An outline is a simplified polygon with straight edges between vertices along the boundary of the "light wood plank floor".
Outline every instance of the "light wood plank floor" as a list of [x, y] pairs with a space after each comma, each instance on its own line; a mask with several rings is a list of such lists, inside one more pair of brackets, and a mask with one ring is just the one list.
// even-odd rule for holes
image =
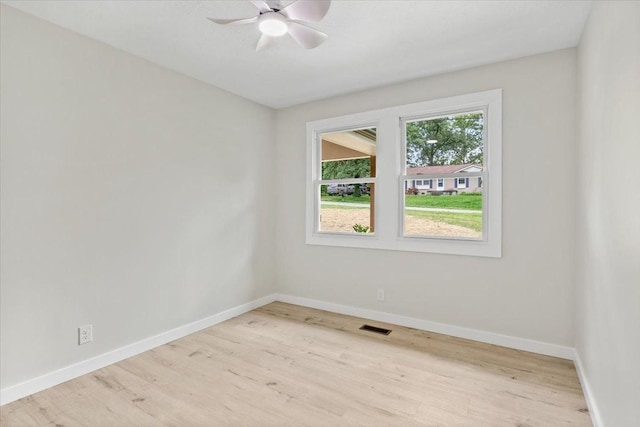
[[[5, 426], [399, 426], [592, 426], [573, 362], [447, 336], [281, 303], [273, 303], [223, 323], [76, 379], [4, 406], [0, 410], [0, 425]], [[388, 337], [358, 329], [364, 322], [394, 330]]]

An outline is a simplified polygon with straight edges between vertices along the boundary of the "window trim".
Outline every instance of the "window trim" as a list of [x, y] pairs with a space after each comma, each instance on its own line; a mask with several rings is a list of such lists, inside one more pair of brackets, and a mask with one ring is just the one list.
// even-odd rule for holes
[[[306, 243], [312, 245], [365, 248], [500, 258], [502, 254], [502, 89], [496, 89], [487, 91], [439, 99], [307, 122]], [[400, 212], [398, 208], [404, 196], [404, 171], [400, 171], [404, 153], [402, 129], [402, 120], [420, 117], [435, 117], [460, 112], [485, 110], [485, 138], [483, 171], [474, 175], [482, 177], [483, 199], [483, 240], [415, 236], [403, 236], [404, 211]], [[316, 218], [319, 218], [320, 200], [319, 184], [317, 183], [320, 149], [317, 136], [322, 133], [368, 127], [377, 127], [377, 174], [375, 178], [357, 179], [358, 183], [370, 180], [376, 185], [375, 210], [375, 234], [317, 232]]]

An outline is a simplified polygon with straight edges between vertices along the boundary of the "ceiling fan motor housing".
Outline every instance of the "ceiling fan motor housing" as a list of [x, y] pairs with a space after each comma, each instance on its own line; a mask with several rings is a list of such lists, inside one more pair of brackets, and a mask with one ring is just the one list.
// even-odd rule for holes
[[262, 33], [271, 36], [281, 36], [287, 33], [288, 25], [285, 17], [278, 12], [272, 11], [274, 12], [269, 12], [261, 13], [259, 17], [259, 28]]

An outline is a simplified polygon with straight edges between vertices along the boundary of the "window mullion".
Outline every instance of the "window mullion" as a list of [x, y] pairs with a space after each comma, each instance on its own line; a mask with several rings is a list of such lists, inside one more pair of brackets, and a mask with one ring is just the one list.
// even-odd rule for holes
[[388, 114], [381, 117], [378, 123], [378, 141], [377, 174], [375, 206], [377, 216], [376, 220], [377, 226], [376, 231], [379, 235], [381, 240], [393, 240], [397, 238], [397, 224], [400, 219], [396, 207], [400, 203], [396, 180], [398, 173], [399, 154], [397, 150], [397, 142], [400, 137], [400, 133], [398, 125], [399, 119], [397, 115]]

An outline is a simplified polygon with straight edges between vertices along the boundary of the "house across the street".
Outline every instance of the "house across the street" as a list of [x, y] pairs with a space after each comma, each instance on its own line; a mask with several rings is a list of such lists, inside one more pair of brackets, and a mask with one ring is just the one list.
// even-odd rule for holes
[[[461, 164], [459, 165], [425, 166], [421, 167], [407, 167], [407, 175], [425, 175], [425, 179], [414, 179], [405, 181], [405, 192], [411, 189], [418, 194], [435, 194], [448, 193], [452, 194], [482, 191], [482, 177], [476, 176], [472, 177], [464, 176], [464, 174], [474, 172], [481, 172], [483, 169], [481, 164]], [[459, 173], [459, 177], [434, 178], [433, 174], [456, 174]]]

